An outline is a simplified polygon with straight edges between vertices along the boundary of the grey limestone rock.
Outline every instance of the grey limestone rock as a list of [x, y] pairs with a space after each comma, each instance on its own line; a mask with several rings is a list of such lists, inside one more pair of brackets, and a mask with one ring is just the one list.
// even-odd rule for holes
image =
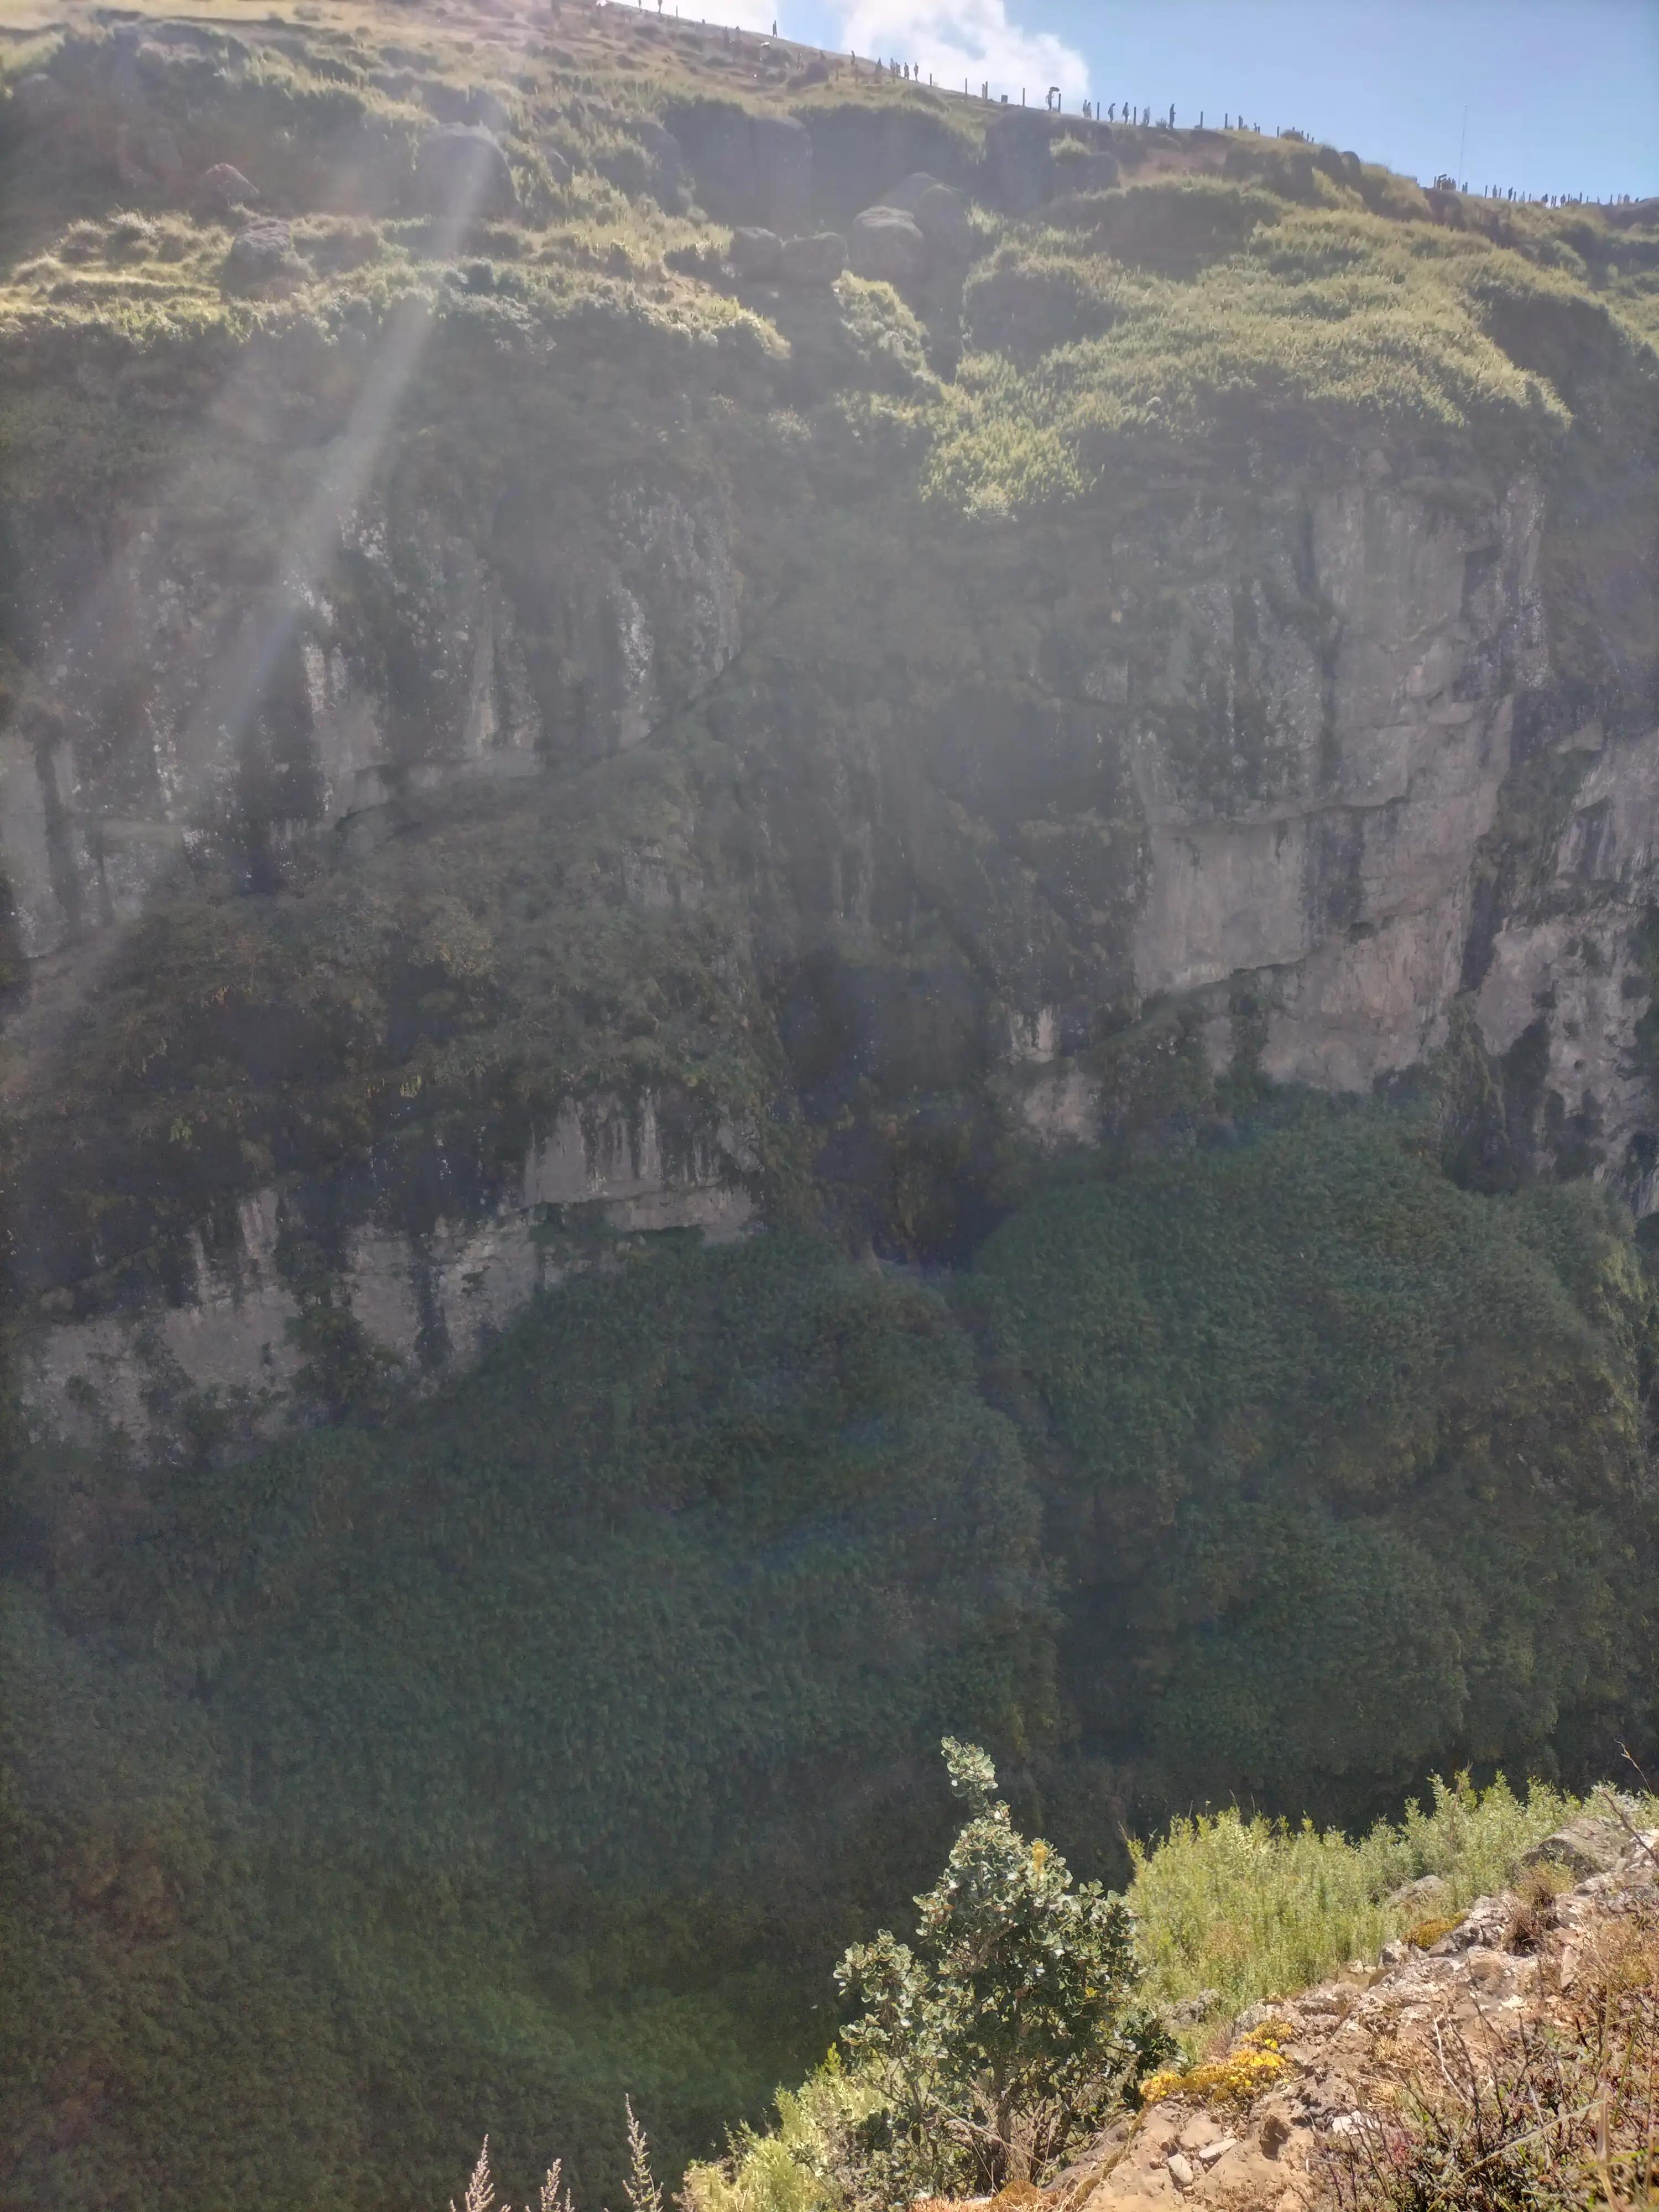
[[846, 236], [836, 232], [823, 232], [789, 240], [782, 248], [782, 271], [783, 281], [799, 286], [828, 288], [842, 274], [848, 264], [848, 251]]
[[1213, 1989], [1206, 1989], [1164, 2008], [1163, 2017], [1169, 2026], [1176, 2029], [1197, 2026], [1207, 2019], [1220, 2003], [1220, 1993]]
[[733, 270], [739, 277], [762, 281], [775, 281], [782, 274], [784, 245], [775, 231], [761, 227], [742, 226], [733, 230], [729, 258]]
[[926, 171], [915, 171], [908, 175], [899, 183], [881, 194], [879, 199], [871, 204], [896, 208], [915, 215], [925, 194], [939, 186], [939, 180]]
[[196, 179], [193, 196], [198, 206], [211, 211], [227, 213], [240, 209], [257, 206], [261, 197], [258, 190], [240, 171], [228, 163], [216, 163]]
[[1385, 1902], [1393, 1908], [1416, 1910], [1425, 1917], [1438, 1907], [1448, 1893], [1448, 1886], [1442, 1877], [1433, 1875], [1426, 1875], [1402, 1885], [1389, 1894]]
[[1431, 1955], [1444, 1957], [1477, 1948], [1498, 1948], [1504, 1944], [1515, 1899], [1501, 1895], [1478, 1898], [1454, 1928], [1432, 1946]]
[[903, 284], [921, 276], [927, 259], [927, 241], [914, 217], [903, 210], [881, 205], [864, 211], [854, 220], [849, 238], [852, 270], [859, 276]]
[[64, 86], [45, 70], [34, 70], [21, 76], [13, 87], [11, 106], [27, 126], [40, 128], [61, 121], [70, 104], [70, 97]]
[[482, 216], [510, 215], [517, 211], [518, 197], [511, 170], [500, 144], [489, 132], [478, 127], [456, 125], [433, 132], [422, 141], [416, 153], [414, 181], [415, 203], [422, 212], [465, 222]]
[[972, 255], [974, 235], [963, 196], [948, 185], [933, 184], [920, 198], [914, 210], [915, 220], [935, 256], [954, 261], [965, 261]]
[[222, 289], [231, 294], [252, 295], [277, 289], [304, 274], [303, 265], [294, 254], [291, 230], [285, 222], [267, 218], [247, 224], [233, 240], [222, 274]]
[[1523, 1866], [1553, 1865], [1562, 1867], [1577, 1881], [1613, 1869], [1623, 1856], [1629, 1840], [1621, 1825], [1613, 1817], [1586, 1814], [1568, 1822], [1530, 1848], [1522, 1858]]

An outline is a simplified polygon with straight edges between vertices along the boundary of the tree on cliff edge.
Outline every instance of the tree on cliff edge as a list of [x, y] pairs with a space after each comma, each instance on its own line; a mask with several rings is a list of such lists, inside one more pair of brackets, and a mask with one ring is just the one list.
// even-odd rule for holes
[[893, 2203], [927, 2191], [950, 2195], [988, 2191], [1044, 2171], [1080, 2136], [1103, 2124], [1133, 2086], [1170, 2047], [1159, 2023], [1132, 2005], [1140, 1978], [1129, 1908], [1096, 1883], [1075, 1885], [1063, 1859], [1040, 1838], [1028, 1843], [1012, 1826], [1007, 1805], [994, 1797], [995, 1770], [985, 1752], [947, 1737], [942, 1746], [953, 1792], [970, 1808], [937, 1885], [916, 1900], [920, 1917], [915, 1949], [883, 1929], [872, 1942], [848, 1949], [836, 1970], [837, 1983], [867, 2008], [842, 2034], [855, 2065], [882, 2087], [884, 2106], [856, 2128], [853, 2149], [860, 2196]]

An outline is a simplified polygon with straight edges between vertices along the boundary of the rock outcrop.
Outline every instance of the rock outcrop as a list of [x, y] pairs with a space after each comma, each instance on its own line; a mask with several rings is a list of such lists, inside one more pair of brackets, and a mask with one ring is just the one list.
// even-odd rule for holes
[[453, 1364], [470, 1365], [532, 1295], [558, 1282], [578, 1249], [560, 1230], [623, 1235], [689, 1228], [717, 1243], [739, 1234], [752, 1216], [753, 1141], [731, 1127], [688, 1135], [683, 1103], [666, 1122], [649, 1093], [632, 1106], [600, 1095], [568, 1108], [532, 1146], [494, 1212], [440, 1218], [421, 1234], [368, 1218], [349, 1231], [322, 1307], [292, 1251], [296, 1228], [280, 1190], [269, 1188], [244, 1200], [214, 1250], [195, 1237], [188, 1277], [171, 1297], [58, 1324], [33, 1339], [21, 1376], [25, 1417], [46, 1431], [149, 1450], [164, 1449], [196, 1405], [216, 1404], [231, 1417], [236, 1441], [250, 1443], [327, 1411], [328, 1376], [315, 1365], [310, 1322], [319, 1310], [349, 1318], [353, 1341], [404, 1388], [416, 1388]]
[[[588, 1193], [625, 1230], [763, 1184], [752, 1135], [770, 1114], [884, 1253], [936, 1258], [924, 1230], [892, 1231], [904, 1146], [982, 1189], [1001, 1148], [1221, 1126], [1224, 1096], [1263, 1080], [1364, 1094], [1453, 1066], [1483, 1181], [1591, 1173], [1644, 1215], [1659, 1210], [1659, 728], [1655, 726], [1651, 462], [1632, 356], [1595, 317], [1509, 334], [1504, 374], [1542, 360], [1578, 410], [1571, 447], [1514, 436], [1451, 448], [1368, 414], [1351, 436], [1172, 435], [1160, 392], [1135, 399], [1103, 476], [1017, 513], [1004, 495], [957, 499], [938, 455], [1001, 385], [945, 386], [963, 353], [999, 352], [1006, 382], [1064, 348], [1109, 347], [1123, 300], [1079, 250], [1027, 249], [1022, 212], [1091, 226], [1178, 273], [1252, 236], [1271, 202], [1165, 133], [1146, 192], [1125, 186], [1149, 146], [1075, 118], [815, 97], [795, 112], [697, 90], [652, 113], [572, 83], [325, 72], [280, 125], [254, 33], [157, 22], [69, 40], [8, 104], [12, 143], [82, 186], [117, 145], [201, 216], [210, 341], [58, 335], [58, 297], [5, 371], [42, 424], [48, 459], [0, 512], [0, 851], [7, 958], [18, 965], [6, 1084], [21, 1136], [15, 1269], [42, 1420], [93, 1357], [139, 1369], [141, 1342], [200, 1388], [295, 1400], [306, 1298], [261, 1223], [327, 1217], [326, 1293], [406, 1369], [466, 1356], [479, 1335], [443, 1286], [475, 1234], [496, 1317], [541, 1277], [506, 1161], [567, 1114], [641, 1126], [671, 1095], [697, 1101], [702, 1163]], [[165, 1000], [173, 941], [245, 915], [251, 969], [297, 1000], [283, 932], [331, 899], [349, 918], [309, 960], [364, 1025], [276, 1050], [277, 1021], [185, 985], [128, 1041], [103, 980], [153, 959]], [[588, 970], [642, 914], [698, 940], [696, 972], [606, 995]], [[155, 214], [131, 208], [59, 228], [58, 271], [171, 251]], [[440, 951], [423, 969], [397, 945], [398, 852], [438, 828], [455, 836], [418, 898]], [[256, 1135], [244, 1115], [278, 1063], [346, 1086]], [[638, 232], [572, 243], [565, 189], [579, 171]], [[514, 842], [532, 812], [545, 847], [568, 808], [605, 825], [556, 863]], [[531, 960], [520, 923], [557, 899], [584, 917]], [[1057, 432], [1008, 429], [1061, 473]], [[1320, 152], [1322, 181], [1357, 193], [1354, 172]], [[49, 1171], [72, 1110], [74, 1176]], [[687, 245], [681, 222], [737, 226]]]
[[454, 124], [430, 133], [417, 149], [414, 174], [415, 204], [424, 212], [452, 221], [513, 215], [518, 205], [516, 186], [503, 150], [491, 133], [481, 127]]
[[854, 221], [849, 240], [851, 264], [855, 275], [903, 284], [912, 282], [921, 274], [927, 259], [927, 242], [915, 219], [904, 210], [880, 204], [865, 210]]
[[1358, 1961], [1338, 1980], [1250, 2008], [1205, 2064], [1206, 2087], [1175, 2091], [1110, 2132], [1042, 2194], [1044, 2201], [1071, 2212], [1119, 2212], [1182, 2202], [1243, 2212], [1285, 2212], [1325, 2200], [1334, 2166], [1371, 2142], [1398, 2153], [1412, 2092], [1442, 2104], [1489, 2086], [1492, 2074], [1516, 2063], [1522, 2030], [1551, 2028], [1571, 2038], [1575, 2022], [1641, 1999], [1659, 1958], [1659, 1832], [1620, 1832], [1620, 1848], [1563, 1894], [1531, 1909], [1514, 1893], [1477, 1902], [1429, 1952], [1391, 1945], [1381, 1966]]

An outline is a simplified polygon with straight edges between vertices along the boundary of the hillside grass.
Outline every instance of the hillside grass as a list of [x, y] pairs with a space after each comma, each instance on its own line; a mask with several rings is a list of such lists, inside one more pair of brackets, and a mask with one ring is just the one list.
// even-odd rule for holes
[[[1353, 1961], [1370, 1966], [1382, 1945], [1425, 1923], [1458, 1917], [1479, 1897], [1496, 1893], [1511, 1882], [1528, 1849], [1567, 1820], [1598, 1803], [1535, 1779], [1517, 1793], [1501, 1775], [1483, 1790], [1463, 1775], [1450, 1784], [1435, 1776], [1427, 1801], [1412, 1801], [1400, 1821], [1382, 1820], [1355, 1837], [1307, 1821], [1295, 1825], [1231, 1809], [1176, 1819], [1156, 1842], [1131, 1841], [1134, 1872], [1129, 1890], [1152, 1999], [1165, 2005], [1215, 1992], [1208, 2017], [1224, 2020], [1260, 1999], [1286, 1996], [1335, 1975]], [[1430, 1896], [1396, 1894], [1426, 1876], [1443, 1885]], [[1659, 1820], [1659, 1802], [1649, 1798], [1633, 1815], [1638, 1826]]]
[[[1204, 2018], [1188, 2021], [1179, 2037], [1190, 2055], [1212, 2037], [1215, 2027], [1261, 1998], [1288, 1997], [1354, 1965], [1374, 1966], [1380, 1947], [1431, 1918], [1455, 1919], [1478, 1898], [1501, 1890], [1513, 1880], [1528, 1848], [1594, 1802], [1535, 1780], [1517, 1793], [1501, 1775], [1483, 1790], [1462, 1775], [1450, 1784], [1434, 1777], [1427, 1800], [1408, 1803], [1401, 1818], [1354, 1834], [1229, 1811], [1175, 1820], [1159, 1838], [1129, 1842], [1134, 1875], [1124, 1894], [1134, 1912], [1147, 1999], [1162, 2007], [1208, 1995]], [[734, 2131], [724, 2160], [692, 2166], [684, 2194], [692, 2212], [830, 2212], [843, 2200], [832, 2178], [836, 2136], [875, 2106], [873, 2090], [834, 2052], [799, 2088], [778, 2091], [769, 2126]], [[1659, 1820], [1659, 1798], [1626, 1801], [1628, 1816], [1639, 1826]], [[1442, 1884], [1431, 1901], [1394, 1893], [1426, 1875]]]
[[[866, 119], [906, 116], [952, 175], [981, 176], [987, 112], [975, 101], [859, 75], [833, 59], [823, 82], [805, 81], [807, 51], [620, 10], [541, 26], [510, 12], [490, 26], [384, 19], [337, 3], [281, 32], [228, 18], [211, 32], [227, 60], [212, 96], [168, 110], [191, 171], [228, 158], [258, 173], [264, 209], [294, 222], [295, 262], [278, 298], [229, 299], [219, 283], [231, 228], [177, 204], [122, 204], [104, 167], [72, 149], [10, 168], [0, 225], [0, 333], [22, 349], [65, 336], [161, 353], [211, 338], [233, 345], [300, 327], [347, 356], [413, 290], [444, 315], [490, 308], [506, 344], [586, 344], [597, 323], [616, 351], [641, 335], [677, 341], [687, 356], [731, 345], [787, 380], [793, 346], [769, 307], [738, 300], [718, 265], [725, 239], [658, 161], [651, 131], [687, 102], [794, 113], [856, 143]], [[1110, 191], [1065, 192], [1030, 221], [981, 217], [985, 253], [966, 286], [961, 367], [953, 331], [938, 323], [951, 380], [924, 393], [929, 430], [920, 482], [937, 506], [988, 519], [1112, 494], [1120, 476], [1182, 448], [1255, 440], [1303, 453], [1357, 435], [1440, 450], [1480, 445], [1529, 460], [1559, 446], [1575, 406], [1523, 327], [1586, 313], [1599, 319], [1628, 374], [1659, 376], [1659, 240], [1641, 211], [1539, 208], [1426, 196], [1409, 180], [1322, 148], [1237, 133], [1117, 131], [1124, 181]], [[513, 165], [521, 212], [444, 250], [429, 225], [397, 213], [418, 140], [434, 122], [460, 118], [492, 127]], [[77, 29], [7, 57], [8, 77], [41, 64], [98, 106], [104, 34]], [[871, 349], [854, 337], [837, 374], [843, 381]], [[909, 335], [903, 378], [915, 386], [922, 364]], [[849, 326], [869, 308], [843, 301]]]
[[[1201, 258], [1200, 241], [1248, 229], [1246, 242], [1186, 276], [1098, 252], [1094, 241], [1158, 229], [1133, 207], [1152, 185], [1097, 196], [1091, 229], [1036, 224], [1008, 239], [969, 294], [970, 332], [992, 289], [1018, 285], [1062, 302], [1050, 315], [1051, 345], [1036, 361], [982, 349], [965, 357], [928, 465], [927, 489], [934, 499], [971, 514], [1003, 514], [1109, 491], [1135, 444], [1301, 440], [1312, 444], [1367, 436], [1413, 442], [1506, 447], [1515, 457], [1536, 456], [1557, 445], [1572, 421], [1569, 404], [1547, 376], [1519, 363], [1494, 333], [1500, 316], [1544, 324], [1582, 301], [1634, 374], [1659, 375], [1645, 323], [1617, 302], [1589, 301], [1568, 272], [1546, 270], [1475, 234], [1391, 221], [1361, 210], [1281, 208], [1275, 221], [1262, 220], [1260, 193], [1196, 181], [1157, 191], [1176, 242], [1158, 258], [1179, 264]], [[1027, 327], [1039, 310], [1023, 301]]]

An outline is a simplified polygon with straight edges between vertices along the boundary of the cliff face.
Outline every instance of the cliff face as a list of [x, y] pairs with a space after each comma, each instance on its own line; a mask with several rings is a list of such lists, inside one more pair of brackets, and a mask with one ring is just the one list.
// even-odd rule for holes
[[[806, 1169], [880, 1251], [925, 1256], [973, 1234], [1012, 1146], [1089, 1143], [1151, 1120], [1200, 1124], [1260, 1080], [1355, 1092], [1458, 1059], [1486, 1174], [1593, 1172], [1645, 1213], [1659, 1204], [1651, 1018], [1659, 732], [1653, 726], [1652, 367], [1638, 345], [1539, 311], [1504, 357], [1572, 427], [1458, 445], [1376, 418], [1183, 435], [1151, 409], [1085, 497], [951, 507], [927, 476], [963, 338], [1000, 329], [1008, 362], [1121, 317], [1065, 292], [1012, 217], [1080, 206], [1130, 264], [1192, 274], [1191, 206], [1213, 226], [1240, 149], [1128, 139], [1078, 156], [1148, 180], [1057, 201], [1066, 150], [1036, 118], [976, 144], [922, 108], [763, 116], [667, 100], [680, 133], [521, 70], [499, 117], [516, 213], [562, 167], [679, 227], [654, 291], [645, 248], [612, 242], [604, 299], [538, 326], [498, 221], [436, 289], [264, 308], [196, 342], [15, 316], [9, 420], [52, 465], [15, 469], [3, 518], [9, 707], [0, 739], [0, 842], [19, 957], [6, 1064], [27, 1401], [38, 1426], [156, 1428], [204, 1393], [264, 1428], [330, 1401], [322, 1338], [410, 1378], [468, 1358], [522, 1299], [582, 1255], [586, 1223], [732, 1234]], [[805, 232], [900, 185], [921, 154], [992, 210], [887, 283], [738, 275], [690, 200]], [[70, 45], [14, 106], [14, 139], [122, 97], [188, 137], [263, 65], [240, 42], [215, 79], [174, 81], [205, 34], [166, 28], [151, 46]], [[362, 215], [289, 240], [295, 289], [374, 258]], [[392, 166], [351, 188], [380, 217], [420, 188], [429, 139], [398, 110], [413, 184]], [[1133, 216], [1184, 163], [1194, 192], [1137, 247]], [[1274, 188], [1361, 204], [1340, 162]], [[691, 282], [714, 320], [685, 353], [673, 300]], [[1266, 192], [1229, 185], [1246, 227]]]
[[4, 1866], [0, 2193], [70, 2205], [442, 2202], [458, 2143], [489, 2125], [514, 2203], [552, 2118], [581, 2202], [614, 2202], [624, 2090], [675, 2166], [822, 2054], [830, 1963], [925, 1881], [948, 1808], [927, 1795], [941, 1733], [996, 1745], [1080, 1865], [1205, 1796], [1358, 1820], [1436, 1770], [1603, 1771], [1651, 1713], [1653, 1302], [1655, 1053], [1659, 222], [1654, 210], [1501, 210], [1418, 188], [1331, 148], [1012, 116], [641, 9], [314, 3], [302, 25], [94, 16], [70, 0], [67, 28], [0, 46], [0, 1402]]

